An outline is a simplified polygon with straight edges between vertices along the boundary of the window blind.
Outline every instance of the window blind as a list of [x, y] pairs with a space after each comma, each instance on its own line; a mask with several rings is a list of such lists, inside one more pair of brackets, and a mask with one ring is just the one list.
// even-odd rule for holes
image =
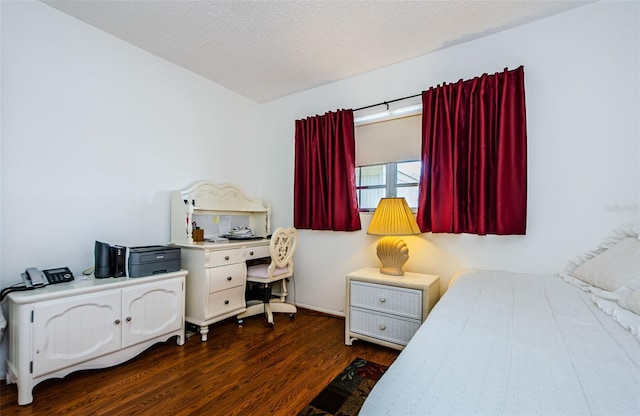
[[356, 155], [356, 166], [363, 166], [368, 165], [411, 160], [419, 160], [421, 156], [421, 114], [355, 127]]

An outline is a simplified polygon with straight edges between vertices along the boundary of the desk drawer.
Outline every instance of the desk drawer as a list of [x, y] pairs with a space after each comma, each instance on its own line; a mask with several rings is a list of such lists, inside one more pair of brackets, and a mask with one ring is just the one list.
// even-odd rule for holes
[[237, 310], [239, 312], [243, 311], [245, 307], [244, 294], [245, 289], [244, 286], [239, 286], [209, 294], [207, 306], [208, 311], [206, 319], [210, 319], [230, 313]]
[[356, 333], [398, 344], [406, 345], [421, 325], [421, 320], [410, 319], [393, 316], [387, 314], [375, 312], [358, 308], [352, 308], [350, 311], [350, 331]]
[[243, 262], [226, 266], [214, 267], [206, 269], [209, 280], [209, 293], [213, 293], [219, 291], [228, 289], [233, 287], [240, 286], [244, 287], [246, 276], [246, 264]]
[[386, 312], [405, 317], [421, 320], [422, 316], [422, 291], [418, 290], [356, 281], [352, 281], [350, 289], [350, 305], [353, 307], [359, 307], [382, 312]]
[[205, 253], [205, 267], [213, 267], [220, 266], [237, 263], [244, 262], [244, 253], [245, 251], [242, 247], [237, 249], [225, 250], [213, 251], [209, 251]]
[[269, 245], [264, 246], [247, 247], [245, 250], [245, 258], [248, 260], [253, 259], [257, 259], [261, 258], [270, 257], [270, 249]]

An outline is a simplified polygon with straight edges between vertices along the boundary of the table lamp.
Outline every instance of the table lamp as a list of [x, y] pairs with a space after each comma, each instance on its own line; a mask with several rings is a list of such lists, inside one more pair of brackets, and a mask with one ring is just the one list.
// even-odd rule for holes
[[410, 235], [416, 235], [421, 233], [412, 212], [404, 198], [381, 198], [381, 199], [374, 213], [367, 231], [369, 235], [383, 235], [377, 246], [377, 255], [382, 264], [380, 271], [383, 274], [399, 276], [404, 275], [403, 266], [409, 258], [407, 245], [402, 239], [395, 236]]

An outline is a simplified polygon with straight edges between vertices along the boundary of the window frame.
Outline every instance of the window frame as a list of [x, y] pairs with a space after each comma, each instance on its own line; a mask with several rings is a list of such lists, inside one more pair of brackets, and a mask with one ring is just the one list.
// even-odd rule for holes
[[[419, 188], [419, 176], [415, 182], [409, 183], [398, 183], [398, 165], [403, 163], [416, 162], [421, 163], [421, 159], [415, 159], [413, 160], [406, 160], [373, 164], [356, 166], [355, 171], [356, 189], [359, 212], [374, 212], [377, 207], [367, 208], [361, 208], [361, 191], [368, 189], [385, 189], [385, 197], [396, 197], [398, 188]], [[384, 166], [386, 169], [385, 179], [386, 183], [378, 185], [359, 185], [361, 181], [361, 167]], [[413, 207], [410, 206], [411, 211], [415, 213], [417, 210], [417, 206]]]

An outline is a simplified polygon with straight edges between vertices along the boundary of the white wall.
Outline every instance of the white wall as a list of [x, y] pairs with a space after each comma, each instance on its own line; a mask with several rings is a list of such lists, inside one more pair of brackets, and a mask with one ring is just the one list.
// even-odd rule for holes
[[[2, 34], [1, 223], [0, 288], [22, 281], [19, 274], [27, 267], [50, 268], [68, 265], [76, 275], [93, 265], [94, 240], [132, 246], [165, 243], [169, 241], [169, 192], [203, 179], [234, 183], [250, 195], [258, 194], [258, 153], [253, 146], [258, 136], [259, 105], [222, 87], [128, 44], [39, 2], [27, 1], [16, 2], [0, 1]], [[243, 154], [249, 162], [240, 169], [232, 156]], [[0, 355], [0, 376], [4, 373], [4, 340]]]
[[38, 2], [3, 2], [2, 85], [3, 89], [2, 162], [2, 269], [3, 285], [19, 278], [19, 274], [28, 264], [43, 268], [67, 265], [78, 273], [93, 263], [93, 241], [97, 239], [127, 245], [162, 244], [169, 239], [169, 192], [201, 179], [236, 183], [251, 196], [259, 191], [255, 179], [259, 168], [252, 162], [239, 169], [233, 157], [241, 153], [251, 162], [258, 160], [252, 145], [257, 139], [258, 105], [194, 74], [147, 53]]
[[[274, 168], [270, 176], [262, 176], [261, 191], [275, 199], [292, 202], [294, 120], [341, 108], [353, 108], [414, 94], [444, 81], [452, 82], [523, 65], [525, 69], [528, 127], [528, 227], [526, 236], [478, 236], [428, 233], [406, 239], [411, 257], [404, 270], [438, 274], [443, 278], [443, 289], [454, 273], [466, 268], [483, 268], [542, 273], [558, 272], [569, 259], [593, 247], [614, 227], [629, 219], [638, 219], [640, 179], [639, 124], [639, 4], [635, 2], [599, 2], [511, 30], [440, 51], [409, 61], [267, 103], [262, 108], [263, 131], [266, 136], [264, 152], [288, 162]], [[365, 233], [371, 216], [362, 214], [363, 231], [353, 233], [301, 231], [299, 250], [296, 256], [296, 297], [298, 304], [338, 314], [344, 312], [344, 274], [359, 268], [380, 265], [374, 251], [378, 238]], [[276, 211], [275, 216], [291, 215], [280, 222], [292, 221], [292, 215]]]

